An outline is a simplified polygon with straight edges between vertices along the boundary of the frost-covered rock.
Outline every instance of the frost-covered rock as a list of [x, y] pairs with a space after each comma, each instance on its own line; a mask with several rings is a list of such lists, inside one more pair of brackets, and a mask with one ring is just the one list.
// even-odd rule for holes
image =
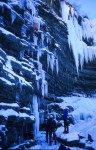
[[0, 55], [6, 62], [7, 58], [6, 53], [0, 48]]

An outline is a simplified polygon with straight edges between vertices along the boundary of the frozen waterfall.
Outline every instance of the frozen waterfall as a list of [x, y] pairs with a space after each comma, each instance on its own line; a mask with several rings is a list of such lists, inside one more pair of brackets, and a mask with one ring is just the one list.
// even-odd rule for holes
[[61, 12], [62, 18], [66, 24], [68, 29], [68, 40], [70, 49], [73, 51], [73, 55], [75, 60], [75, 63], [77, 71], [78, 72], [79, 65], [81, 68], [81, 70], [84, 63], [84, 61], [89, 62], [89, 61], [93, 61], [96, 56], [96, 46], [90, 46], [85, 43], [84, 40], [85, 38], [88, 41], [93, 38], [92, 30], [90, 20], [86, 17], [82, 17], [81, 24], [78, 23], [78, 17], [79, 17], [76, 11], [71, 5], [66, 3], [65, 1], [61, 1], [60, 4], [61, 8]]

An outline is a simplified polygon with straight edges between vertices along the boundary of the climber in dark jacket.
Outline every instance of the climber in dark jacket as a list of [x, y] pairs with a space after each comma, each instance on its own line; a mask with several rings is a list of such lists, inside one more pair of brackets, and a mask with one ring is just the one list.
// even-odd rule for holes
[[51, 146], [52, 142], [52, 135], [53, 133], [53, 138], [56, 145], [56, 133], [55, 135], [56, 127], [56, 121], [54, 120], [52, 115], [50, 115], [50, 117], [47, 123], [49, 134], [49, 142]]
[[64, 133], [68, 133], [69, 131], [68, 116], [68, 109], [67, 106], [64, 110], [63, 118], [64, 120]]

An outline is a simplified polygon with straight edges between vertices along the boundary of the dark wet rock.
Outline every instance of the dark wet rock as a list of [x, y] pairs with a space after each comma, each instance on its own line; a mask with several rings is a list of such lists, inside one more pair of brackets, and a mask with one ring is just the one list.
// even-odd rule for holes
[[6, 30], [7, 29], [13, 33], [14, 33], [18, 36], [21, 36], [21, 30], [22, 26], [24, 23], [24, 19], [17, 13], [13, 10], [12, 9], [10, 6], [4, 3], [0, 3], [0, 10], [1, 14], [3, 17], [4, 26], [6, 26]]
[[0, 94], [0, 101], [2, 102], [6, 102], [4, 101], [9, 102], [15, 102], [16, 98], [15, 97], [16, 93], [15, 92], [15, 84], [13, 84], [9, 81], [3, 78], [4, 79], [3, 81], [1, 77], [0, 80], [0, 91], [2, 91]]
[[22, 72], [25, 78], [33, 79], [32, 78], [32, 70], [22, 66]]
[[[0, 109], [6, 109], [4, 110], [11, 109], [12, 109], [16, 111], [17, 112], [19, 112], [20, 108], [19, 109], [19, 104], [18, 106], [13, 104], [12, 106], [11, 103], [0, 103]], [[16, 104], [16, 103], [15, 102], [15, 104]]]
[[1, 60], [0, 61], [0, 72], [3, 68], [3, 64]]
[[15, 60], [11, 60], [11, 63], [13, 71], [17, 73], [21, 73], [19, 72], [22, 71], [22, 66], [20, 62]]
[[59, 148], [59, 150], [70, 150], [72, 149], [68, 148], [63, 144], [61, 144]]
[[25, 41], [21, 39], [20, 41], [20, 38], [16, 36], [12, 33], [0, 27], [0, 43], [1, 41], [2, 45], [4, 45], [4, 47], [8, 49], [12, 49], [16, 51], [21, 51], [22, 53], [26, 50], [28, 50], [28, 46], [26, 41], [26, 44]]
[[64, 101], [60, 98], [55, 98], [55, 102], [58, 103], [60, 103]]
[[20, 107], [20, 112], [30, 114], [30, 109], [26, 107], [22, 107], [21, 109]]

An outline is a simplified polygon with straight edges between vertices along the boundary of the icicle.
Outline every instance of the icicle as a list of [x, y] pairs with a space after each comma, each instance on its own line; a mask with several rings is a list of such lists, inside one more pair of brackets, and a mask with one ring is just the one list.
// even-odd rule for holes
[[67, 24], [69, 14], [69, 10], [70, 10], [69, 6], [66, 5], [65, 1], [60, 1], [61, 11], [62, 18]]
[[21, 29], [21, 35], [24, 37], [26, 37], [26, 29], [24, 25], [23, 25]]
[[49, 41], [49, 40], [48, 36], [46, 37], [47, 39], [47, 45]]
[[58, 75], [59, 68], [58, 63], [58, 59], [56, 59], [56, 71]]
[[35, 34], [34, 36], [33, 34], [34, 44], [37, 45], [37, 42], [38, 38]]
[[53, 73], [54, 63], [54, 55], [52, 54], [50, 54], [50, 66], [52, 70]]
[[87, 38], [88, 41], [88, 38], [92, 37], [91, 29], [91, 25], [89, 19], [85, 18], [84, 17], [82, 23], [83, 33], [83, 37], [86, 38]]
[[12, 22], [10, 23], [14, 24], [13, 23], [16, 18], [16, 14], [12, 9], [11, 12], [11, 16]]
[[19, 79], [19, 84], [20, 94], [22, 91], [22, 83]]
[[20, 99], [20, 95], [18, 91], [16, 91], [16, 101], [18, 101], [19, 103]]
[[10, 69], [11, 70], [12, 70], [11, 61], [7, 56], [8, 59], [6, 63], [6, 67]]
[[71, 7], [71, 13], [72, 17], [74, 17], [75, 11], [73, 10], [75, 9]]
[[38, 68], [40, 74], [42, 71], [42, 65], [39, 61], [38, 64]]
[[43, 69], [41, 73], [42, 83], [41, 87], [42, 91], [42, 96], [44, 96], [44, 88], [45, 84], [44, 86], [45, 78], [45, 71]]
[[47, 55], [47, 65], [49, 69], [50, 60], [50, 56], [48, 52]]
[[40, 88], [39, 84], [39, 80], [36, 80], [37, 87], [38, 91]]
[[20, 0], [19, 5], [21, 8], [27, 7], [27, 9], [31, 10], [32, 14], [32, 16], [36, 16], [36, 11], [35, 6], [32, 0]]
[[24, 57], [24, 51], [22, 49], [20, 52], [20, 59], [23, 59]]
[[42, 46], [44, 46], [44, 33], [42, 31], [41, 38], [42, 42]]
[[45, 72], [46, 71], [42, 70], [42, 80], [45, 80]]
[[48, 85], [47, 81], [44, 81], [44, 95], [47, 96], [48, 94]]
[[41, 85], [42, 93], [43, 98], [44, 96], [44, 80], [42, 80], [42, 87]]
[[42, 56], [41, 49], [38, 49], [37, 54], [37, 59], [39, 62], [40, 57]]

